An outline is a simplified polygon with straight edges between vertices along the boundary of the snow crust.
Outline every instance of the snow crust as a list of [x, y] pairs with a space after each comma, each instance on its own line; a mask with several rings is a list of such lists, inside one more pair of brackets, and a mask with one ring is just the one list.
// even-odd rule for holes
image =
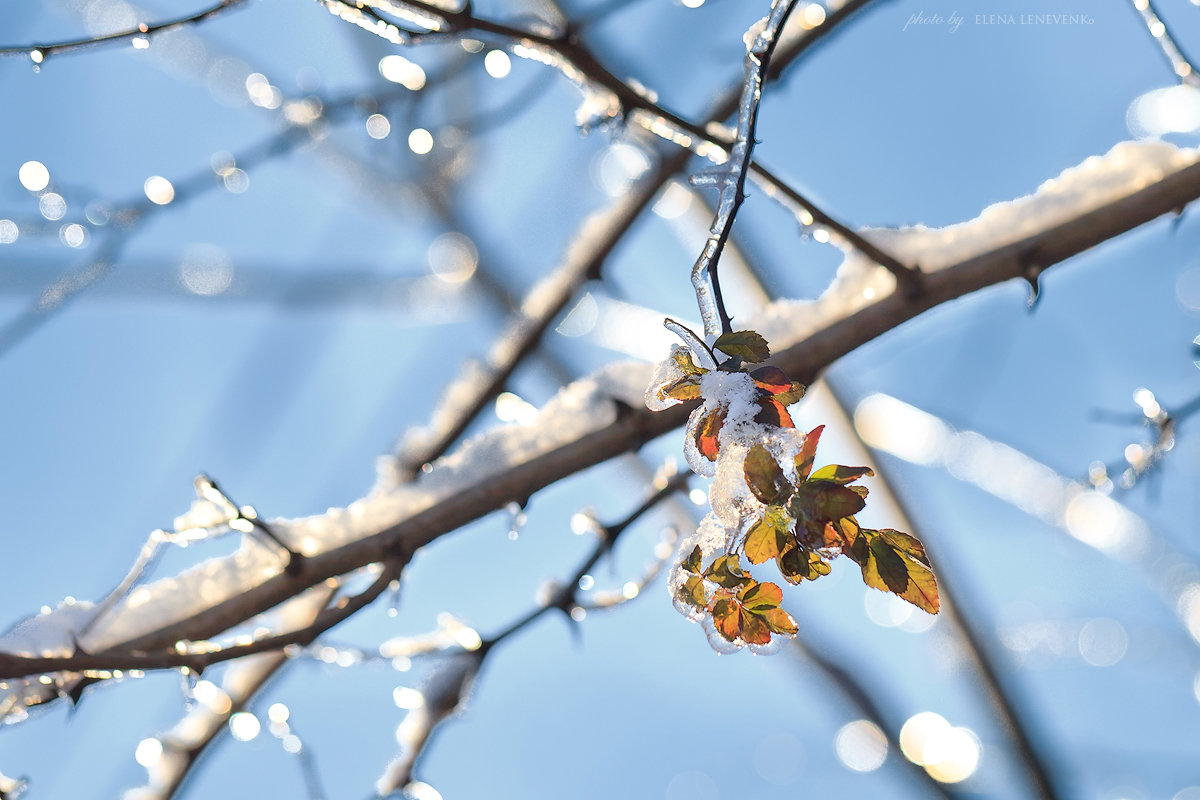
[[[1092, 156], [1041, 184], [1034, 193], [988, 206], [974, 219], [940, 228], [919, 225], [896, 228], [863, 228], [858, 233], [907, 265], [917, 265], [925, 272], [935, 272], [1038, 234], [1140, 190], [1200, 160], [1200, 149], [1182, 148], [1157, 140], [1119, 142], [1104, 155]], [[833, 320], [848, 316], [894, 292], [896, 279], [889, 272], [843, 242], [836, 242], [847, 254], [832, 284], [814, 301], [781, 300], [767, 306], [751, 325], [777, 349], [796, 344], [829, 324]]]
[[[641, 402], [651, 367], [630, 361], [609, 366], [562, 389], [529, 424], [501, 425], [465, 442], [457, 451], [438, 460], [409, 484], [399, 482], [392, 458], [381, 459], [377, 482], [368, 495], [344, 508], [329, 509], [326, 513], [305, 518], [269, 521], [269, 525], [284, 541], [309, 557], [376, 533], [509, 470], [611, 425], [617, 418], [619, 402], [632, 406]], [[277, 547], [245, 534], [239, 549], [230, 555], [210, 559], [174, 575], [132, 589], [96, 619], [95, 607], [88, 603], [65, 604], [22, 621], [0, 638], [0, 652], [26, 656], [67, 656], [73, 653], [75, 640], [89, 652], [98, 652], [170, 626], [240, 594], [283, 572], [287, 559]], [[177, 522], [195, 532], [195, 525], [216, 524], [211, 533], [228, 533], [228, 514], [200, 498]], [[0, 709], [4, 709], [5, 695], [0, 691]], [[45, 688], [28, 687], [43, 696]]]

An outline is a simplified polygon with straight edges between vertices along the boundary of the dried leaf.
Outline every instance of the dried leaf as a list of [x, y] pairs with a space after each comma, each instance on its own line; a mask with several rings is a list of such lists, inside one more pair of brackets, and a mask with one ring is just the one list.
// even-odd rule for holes
[[684, 571], [693, 574], [700, 574], [702, 561], [702, 551], [698, 544], [682, 562], [681, 566]]

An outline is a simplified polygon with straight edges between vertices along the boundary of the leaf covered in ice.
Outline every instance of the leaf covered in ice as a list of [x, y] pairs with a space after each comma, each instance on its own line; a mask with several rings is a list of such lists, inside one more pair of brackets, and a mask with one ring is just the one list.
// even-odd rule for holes
[[794, 620], [780, 607], [784, 597], [778, 584], [759, 581], [742, 568], [742, 556], [751, 566], [773, 563], [786, 583], [794, 585], [830, 574], [830, 559], [844, 554], [859, 565], [866, 584], [895, 594], [932, 614], [939, 608], [936, 582], [922, 544], [910, 535], [890, 529], [862, 529], [854, 516], [865, 508], [869, 490], [856, 481], [875, 475], [869, 467], [832, 465], [813, 468], [823, 425], [803, 434], [796, 430], [786, 406], [803, 396], [805, 388], [776, 366], [746, 367], [769, 358], [767, 342], [754, 331], [738, 331], [718, 337], [712, 346], [730, 357], [718, 366], [706, 344], [684, 331], [685, 347], [676, 346], [667, 360], [660, 364], [647, 394], [647, 405], [656, 410], [682, 401], [699, 400], [689, 419], [684, 449], [689, 465], [699, 474], [716, 478], [708, 493], [712, 510], [682, 551], [670, 582], [677, 608], [690, 619], [704, 623], [714, 649], [724, 653], [744, 647], [763, 653], [797, 631]]

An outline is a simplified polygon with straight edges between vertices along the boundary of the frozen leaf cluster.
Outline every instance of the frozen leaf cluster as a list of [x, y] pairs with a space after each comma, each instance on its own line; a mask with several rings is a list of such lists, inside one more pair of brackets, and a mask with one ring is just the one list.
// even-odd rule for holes
[[[769, 651], [796, 632], [796, 622], [781, 607], [782, 589], [775, 583], [757, 581], [743, 565], [773, 564], [790, 585], [818, 579], [831, 571], [830, 561], [843, 554], [860, 566], [865, 584], [897, 595], [929, 613], [938, 613], [938, 588], [923, 546], [916, 538], [896, 530], [863, 528], [854, 517], [865, 507], [868, 489], [856, 482], [873, 474], [869, 468], [831, 465], [813, 469], [822, 425], [805, 434], [797, 430], [786, 408], [804, 395], [804, 388], [775, 366], [757, 366], [771, 356], [766, 340], [753, 331], [735, 331], [718, 336], [711, 350], [697, 338], [689, 338], [689, 347], [675, 346], [668, 358], [657, 367], [646, 393], [646, 406], [655, 411], [688, 401], [699, 401], [687, 424], [684, 449], [689, 466], [700, 475], [715, 478], [709, 493], [711, 509], [695, 534], [684, 541], [669, 584], [677, 607], [688, 617], [704, 624], [714, 648], [722, 653], [748, 646], [757, 652]], [[711, 370], [696, 363], [717, 365]]]

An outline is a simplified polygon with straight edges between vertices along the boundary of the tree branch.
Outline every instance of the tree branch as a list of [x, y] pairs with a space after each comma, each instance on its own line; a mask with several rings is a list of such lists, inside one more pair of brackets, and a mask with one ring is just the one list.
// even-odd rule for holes
[[769, 17], [762, 22], [763, 27], [748, 45], [745, 66], [744, 86], [739, 104], [735, 138], [730, 148], [728, 161], [714, 177], [719, 190], [717, 209], [706, 243], [691, 272], [691, 278], [704, 326], [704, 335], [711, 340], [731, 330], [730, 321], [721, 296], [718, 275], [719, 259], [732, 230], [735, 217], [744, 199], [744, 187], [750, 166], [764, 76], [781, 31], [795, 6], [796, 0], [774, 0]]
[[139, 47], [138, 41], [146, 42], [140, 47], [149, 47], [148, 37], [163, 31], [196, 25], [232, 8], [244, 4], [248, 0], [222, 0], [217, 4], [194, 14], [150, 25], [143, 23], [134, 28], [102, 36], [61, 41], [55, 43], [0, 47], [0, 56], [24, 55], [30, 57], [37, 66], [52, 55], [132, 41], [135, 47]]
[[[521, 501], [561, 478], [630, 450], [684, 423], [692, 406], [684, 404], [656, 413], [640, 407], [623, 406], [612, 421], [541, 441], [538, 448], [507, 463], [496, 463], [439, 499], [435, 493], [421, 511], [390, 505], [386, 495], [342, 510], [303, 520], [271, 522], [277, 531], [301, 536], [306, 526], [349, 526], [356, 534], [350, 541], [306, 558], [297, 575], [275, 574], [248, 589], [200, 611], [136, 635], [119, 645], [122, 651], [170, 648], [178, 640], [210, 638], [322, 581], [414, 549], [514, 501]], [[825, 366], [866, 342], [941, 303], [1012, 278], [1026, 279], [1033, 264], [1039, 271], [1167, 212], [1180, 208], [1200, 195], [1200, 164], [1192, 163], [1137, 191], [1130, 192], [1095, 210], [927, 275], [923, 292], [916, 298], [893, 292], [853, 313], [837, 315], [804, 340], [783, 349], [774, 361], [796, 379], [809, 384]], [[34, 675], [65, 667], [60, 661], [0, 652], [0, 678]], [[438, 485], [438, 468], [413, 484], [419, 490], [425, 477]]]

